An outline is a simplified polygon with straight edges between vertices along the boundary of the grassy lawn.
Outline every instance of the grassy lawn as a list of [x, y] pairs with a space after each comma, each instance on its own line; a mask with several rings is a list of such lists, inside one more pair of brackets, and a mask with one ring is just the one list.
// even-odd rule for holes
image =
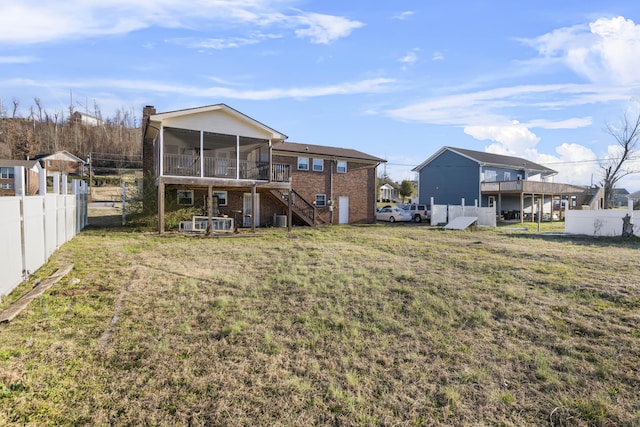
[[[484, 425], [625, 426], [640, 425], [640, 240], [577, 238], [537, 234], [537, 224], [525, 224], [529, 230], [516, 230], [520, 223], [468, 231], [444, 231], [420, 224], [358, 226], [259, 230], [256, 237], [208, 238], [101, 229], [88, 229], [58, 250], [38, 274], [42, 278], [70, 262], [76, 267], [64, 280], [36, 300], [11, 323], [0, 325], [0, 425], [445, 425]], [[34, 285], [31, 280], [2, 301], [1, 310]], [[557, 224], [543, 224], [543, 231], [562, 231]]]

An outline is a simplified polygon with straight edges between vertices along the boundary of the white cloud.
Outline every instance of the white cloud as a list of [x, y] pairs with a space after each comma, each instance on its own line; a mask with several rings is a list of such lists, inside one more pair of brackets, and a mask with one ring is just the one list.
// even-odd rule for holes
[[445, 59], [445, 58], [443, 53], [439, 51], [435, 51], [432, 55], [432, 60], [435, 61], [441, 61]]
[[420, 49], [419, 48], [415, 48], [407, 52], [401, 59], [400, 57], [400, 62], [407, 64], [411, 64], [415, 63], [418, 59], [418, 57], [417, 53], [418, 53]]
[[500, 142], [500, 147], [494, 147], [495, 150], [499, 150], [499, 154], [517, 155], [527, 149], [534, 147], [539, 142], [540, 138], [533, 133], [524, 125], [518, 123], [502, 126], [468, 126], [463, 129], [465, 133], [479, 140], [490, 140]]
[[575, 129], [592, 125], [592, 117], [583, 117], [581, 118], [569, 118], [571, 119], [552, 121], [554, 120], [535, 119], [530, 121], [526, 123], [526, 126], [530, 128], [558, 129]]
[[398, 14], [393, 17], [394, 19], [403, 20], [404, 20], [414, 15], [416, 13], [412, 11], [404, 11]]
[[599, 165], [596, 154], [590, 149], [579, 144], [571, 143], [564, 143], [555, 148], [559, 158], [556, 162], [550, 161], [548, 166], [559, 172], [557, 181], [562, 182], [566, 182], [581, 183], [585, 185], [595, 183], [599, 178]]
[[182, 0], [111, 0], [104, 2], [89, 2], [82, 0], [68, 0], [64, 2], [49, 0], [23, 0], [19, 2], [5, 2], [0, 19], [0, 44], [29, 44], [99, 36], [124, 34], [155, 26], [166, 28], [187, 28], [192, 29], [217, 27], [253, 30], [257, 27], [262, 28], [271, 27], [283, 30], [293, 30], [298, 37], [309, 38], [312, 43], [327, 44], [347, 35], [364, 24], [344, 17], [305, 12], [288, 8], [292, 0], [193, 0], [187, 7]]
[[[553, 102], [556, 108], [560, 108], [562, 104], [573, 105], [589, 104], [593, 102], [596, 95], [602, 102], [612, 99], [619, 99], [620, 93], [589, 85], [559, 84], [555, 85], [528, 85], [498, 88], [474, 92], [450, 95], [426, 100], [388, 111], [390, 117], [405, 121], [416, 121], [433, 124], [443, 124], [465, 126], [505, 125], [510, 123], [514, 118], [509, 116], [515, 108], [529, 108], [541, 110], [549, 108], [549, 103]], [[572, 123], [580, 126], [584, 125], [584, 121], [579, 119], [562, 120], [565, 127]], [[545, 123], [538, 119], [540, 124]]]
[[0, 56], [0, 64], [23, 64], [35, 62], [37, 60], [33, 57], [29, 56]]
[[362, 27], [364, 24], [358, 21], [353, 21], [343, 17], [313, 13], [307, 13], [296, 18], [300, 24], [306, 26], [307, 28], [295, 30], [295, 34], [299, 37], [303, 38], [307, 37], [311, 39], [312, 43], [319, 44], [329, 44], [338, 39], [349, 35], [355, 29]]
[[186, 46], [189, 48], [205, 50], [213, 49], [214, 50], [220, 50], [240, 47], [259, 43], [266, 39], [271, 39], [280, 38], [281, 35], [256, 33], [258, 34], [253, 34], [248, 37], [211, 38], [207, 39], [197, 40], [188, 38], [174, 39], [167, 41]]
[[254, 100], [270, 100], [288, 98], [302, 98], [370, 93], [378, 93], [388, 90], [388, 86], [395, 80], [384, 78], [377, 78], [351, 82], [344, 82], [333, 85], [292, 88], [278, 88], [258, 90], [239, 89], [223, 87], [180, 86], [172, 83], [132, 80], [108, 80], [95, 79], [67, 81], [56, 81], [17, 79], [0, 81], [0, 88], [8, 88], [16, 86], [39, 88], [64, 87], [70, 89], [89, 89], [97, 87], [101, 87], [104, 92], [125, 90], [133, 96], [137, 93], [143, 94], [154, 93], [159, 96], [171, 95], [191, 96], [197, 98], [220, 98]]
[[596, 20], [588, 25], [583, 25], [561, 28], [533, 39], [522, 41], [536, 48], [544, 58], [560, 60], [576, 73], [594, 83], [603, 84], [632, 84], [640, 82], [640, 75], [637, 70], [640, 69], [640, 25], [635, 24], [632, 20], [620, 16], [613, 18], [601, 18]]

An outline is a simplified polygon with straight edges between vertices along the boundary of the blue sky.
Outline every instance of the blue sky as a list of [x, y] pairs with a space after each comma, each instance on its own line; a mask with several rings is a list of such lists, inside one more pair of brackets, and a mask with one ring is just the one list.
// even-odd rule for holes
[[[610, 155], [615, 140], [606, 131], [607, 126], [615, 126], [626, 113], [632, 117], [640, 112], [640, 8], [635, 0], [588, 1], [566, 0], [510, 1], [338, 0], [137, 0], [69, 1], [0, 0], [0, 98], [6, 114], [18, 100], [23, 117], [38, 97], [47, 112], [68, 112], [69, 103], [92, 114], [97, 106], [104, 116], [112, 116], [117, 110], [132, 111], [140, 116], [143, 105], [154, 105], [159, 112], [220, 103], [224, 103], [289, 136], [289, 141], [352, 148], [387, 159], [386, 172], [394, 179], [414, 178], [411, 170], [445, 145], [524, 157], [560, 171], [554, 181], [587, 184], [600, 182], [600, 160]], [[640, 173], [621, 181], [630, 192], [640, 190]], [[640, 163], [629, 166], [640, 172]]]

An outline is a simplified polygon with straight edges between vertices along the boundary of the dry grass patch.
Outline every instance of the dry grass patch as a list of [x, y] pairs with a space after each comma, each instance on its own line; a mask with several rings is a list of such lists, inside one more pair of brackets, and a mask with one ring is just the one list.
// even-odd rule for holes
[[69, 279], [10, 324], [1, 325], [0, 376], [0, 424], [149, 425], [637, 425], [640, 421], [638, 369], [640, 362], [640, 301], [638, 240], [573, 239], [482, 229], [471, 232], [447, 232], [423, 226], [367, 226], [265, 231], [259, 239], [205, 238], [88, 230], [61, 248], [43, 271], [65, 261], [76, 265]]

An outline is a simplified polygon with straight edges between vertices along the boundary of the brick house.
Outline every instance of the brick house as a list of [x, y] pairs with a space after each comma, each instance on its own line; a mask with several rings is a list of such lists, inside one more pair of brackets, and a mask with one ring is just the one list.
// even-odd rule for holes
[[234, 218], [236, 225], [252, 228], [279, 224], [278, 218], [285, 217], [287, 226], [347, 223], [375, 223], [375, 168], [383, 160], [354, 150], [284, 142], [287, 136], [224, 104], [216, 105], [159, 113], [151, 106], [144, 107], [142, 128], [143, 140], [144, 207], [148, 213], [157, 209], [159, 233], [163, 233], [165, 228], [165, 211], [188, 206], [200, 208], [202, 213], [206, 213], [210, 224], [213, 217]]
[[80, 158], [67, 151], [61, 151], [51, 154], [42, 154], [34, 157], [34, 160], [37, 160], [41, 162], [42, 166], [46, 171], [47, 176], [52, 176], [54, 172], [58, 172], [61, 174], [81, 176], [83, 175], [85, 162]]
[[0, 196], [14, 196], [16, 193], [16, 167], [24, 167], [25, 171], [24, 177], [25, 181], [24, 183], [25, 195], [36, 195], [39, 191], [39, 176], [42, 169], [41, 164], [36, 160], [12, 160], [0, 159]]
[[273, 147], [273, 157], [276, 162], [288, 165], [291, 171], [292, 188], [300, 195], [315, 204], [318, 222], [326, 224], [340, 224], [371, 223], [375, 222], [376, 189], [376, 167], [385, 160], [351, 149], [295, 143], [284, 142]]

